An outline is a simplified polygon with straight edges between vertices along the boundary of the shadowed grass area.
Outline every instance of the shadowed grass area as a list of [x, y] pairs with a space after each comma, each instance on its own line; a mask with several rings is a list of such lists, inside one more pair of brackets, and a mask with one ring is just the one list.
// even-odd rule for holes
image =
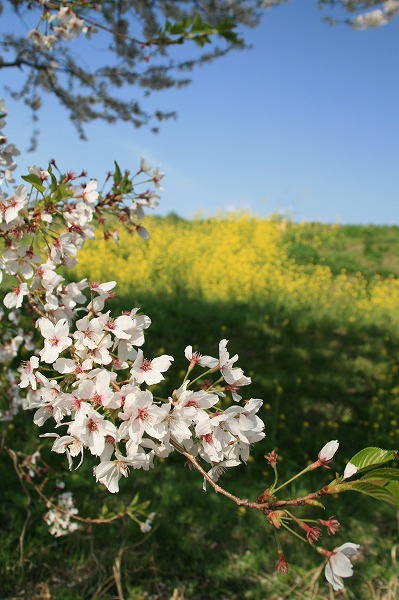
[[[146, 354], [149, 358], [166, 351], [176, 357], [164, 383], [153, 392], [162, 395], [170, 394], [183, 377], [187, 363], [182, 351], [191, 342], [203, 353], [217, 354], [217, 339], [228, 337], [231, 351], [240, 353], [240, 366], [254, 378], [249, 390], [250, 396], [264, 398], [266, 403], [261, 416], [266, 423], [267, 438], [254, 447], [253, 459], [247, 466], [234, 469], [222, 480], [225, 487], [240, 496], [253, 499], [272, 483], [272, 473], [262, 455], [276, 447], [283, 459], [280, 465], [281, 476], [287, 476], [306, 465], [329, 439], [339, 439], [342, 447], [333, 466], [340, 470], [355, 451], [366, 445], [392, 446], [398, 438], [398, 401], [397, 376], [399, 337], [375, 327], [342, 329], [335, 321], [307, 322], [303, 315], [286, 315], [281, 308], [229, 303], [214, 303], [148, 296], [139, 299], [142, 309], [154, 319], [146, 340]], [[141, 499], [151, 499], [151, 510], [157, 512], [154, 532], [146, 540], [135, 524], [126, 520], [108, 526], [85, 529], [67, 538], [52, 540], [41, 518], [45, 510], [43, 504], [32, 503], [33, 516], [27, 531], [25, 552], [27, 581], [33, 586], [45, 582], [54, 598], [115, 598], [115, 563], [121, 557], [120, 577], [127, 598], [171, 599], [174, 589], [195, 600], [219, 598], [261, 600], [265, 598], [327, 598], [328, 590], [323, 580], [310, 584], [321, 558], [285, 534], [281, 537], [288, 562], [293, 565], [287, 578], [274, 574], [276, 552], [271, 527], [258, 515], [237, 507], [211, 491], [203, 492], [201, 478], [185, 466], [183, 458], [177, 455], [159, 463], [150, 473], [134, 471], [128, 480], [122, 482], [121, 493], [114, 497], [93, 482], [89, 456], [79, 471], [65, 474], [64, 480], [77, 499], [80, 514], [95, 516], [104, 504], [115, 510], [139, 491]], [[375, 501], [354, 494], [329, 500], [325, 514], [316, 509], [314, 516], [322, 518], [334, 514], [346, 524], [336, 540], [323, 540], [329, 549], [346, 541], [362, 542], [363, 550], [348, 588], [348, 598], [370, 598], [370, 583], [378, 590], [395, 577], [397, 565], [391, 562], [391, 549], [395, 544], [397, 527], [392, 510], [379, 507]], [[15, 594], [15, 575], [18, 571], [16, 539], [23, 526], [25, 500], [8, 461], [2, 460], [0, 477], [9, 482], [2, 506], [4, 573], [0, 574], [8, 595]], [[29, 415], [20, 415], [9, 438], [9, 446], [25, 432], [27, 450], [36, 438], [37, 430], [32, 432]], [[291, 487], [292, 496], [314, 489], [325, 481], [318, 472]], [[115, 311], [132, 307], [132, 297], [113, 300]], [[65, 472], [66, 462], [47, 451], [45, 455], [50, 464], [57, 464]], [[12, 522], [6, 516], [14, 514]]]

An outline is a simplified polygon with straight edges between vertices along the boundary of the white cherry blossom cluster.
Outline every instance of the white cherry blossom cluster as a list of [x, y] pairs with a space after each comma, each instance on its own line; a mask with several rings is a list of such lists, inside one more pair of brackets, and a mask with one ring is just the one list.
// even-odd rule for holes
[[[27, 389], [26, 408], [35, 409], [34, 424], [42, 425], [49, 419], [53, 420], [57, 429], [65, 424], [65, 434], [43, 434], [47, 437], [56, 437], [52, 449], [58, 453], [65, 453], [72, 468], [74, 458], [79, 456], [81, 464], [85, 449], [100, 461], [93, 470], [97, 480], [102, 483], [113, 493], [119, 491], [119, 478], [127, 476], [130, 469], [148, 469], [153, 466], [155, 457], [164, 458], [179, 447], [201, 458], [211, 466], [210, 475], [215, 482], [225, 467], [231, 467], [247, 461], [251, 445], [264, 437], [264, 424], [257, 415], [262, 404], [261, 400], [250, 399], [241, 406], [232, 406], [224, 410], [220, 408], [220, 394], [212, 385], [204, 390], [192, 390], [188, 379], [169, 398], [156, 400], [149, 389], [142, 389], [143, 384], [150, 386], [162, 381], [173, 360], [172, 356], [164, 355], [148, 360], [139, 346], [144, 342], [143, 330], [149, 326], [149, 319], [135, 310], [113, 319], [108, 312], [84, 317], [76, 321], [76, 330], [70, 333], [67, 319], [61, 319], [55, 325], [47, 318], [39, 318], [38, 325], [44, 339], [44, 345], [38, 356], [33, 356], [22, 370], [20, 386]], [[225, 387], [242, 384], [243, 374], [241, 369], [233, 366], [238, 357], [230, 358], [226, 348], [227, 340], [221, 340], [218, 358], [206, 357], [202, 364], [209, 367], [207, 372], [218, 373], [217, 383], [224, 381]], [[50, 365], [59, 378], [48, 379], [40, 369]]]
[[356, 16], [352, 21], [352, 26], [358, 30], [363, 30], [375, 27], [379, 27], [388, 24], [393, 17], [399, 13], [399, 0], [388, 0], [382, 4], [382, 8], [369, 11]]
[[49, 529], [49, 533], [55, 537], [62, 537], [79, 529], [79, 524], [71, 518], [79, 513], [75, 505], [71, 491], [60, 492], [56, 501], [56, 506], [52, 505], [50, 507], [43, 517]]
[[[33, 356], [24, 367], [20, 367], [21, 361], [36, 348], [34, 329], [26, 323], [29, 305], [43, 317], [37, 324], [48, 338], [53, 327], [56, 336], [67, 322], [69, 327], [85, 311], [101, 311], [107, 298], [112, 296], [115, 282], [99, 284], [85, 281], [67, 283], [58, 272], [59, 267], [73, 268], [77, 261], [76, 255], [87, 239], [94, 238], [93, 218], [96, 219], [106, 238], [117, 237], [108, 224], [108, 215], [115, 217], [131, 232], [147, 239], [148, 233], [141, 223], [145, 208], [153, 208], [158, 202], [159, 182], [163, 174], [148, 166], [143, 159], [133, 178], [127, 171], [123, 174], [118, 170], [113, 177], [111, 189], [105, 194], [99, 195], [97, 181], [93, 180], [81, 185], [76, 184], [77, 179], [87, 177], [83, 172], [77, 176], [71, 172], [54, 176], [55, 163], [44, 170], [36, 166], [30, 167], [25, 179], [29, 185], [18, 185], [8, 193], [0, 188], [0, 243], [2, 250], [0, 261], [0, 282], [4, 273], [15, 281], [11, 288], [2, 301], [6, 310], [0, 309], [0, 386], [5, 390], [4, 397], [10, 399], [9, 405], [0, 407], [0, 420], [11, 420], [25, 400], [18, 385], [20, 373], [33, 368], [39, 357]], [[118, 351], [120, 356], [129, 356], [131, 343], [142, 344], [144, 340], [142, 333], [127, 334], [122, 328], [127, 321], [148, 326], [149, 318], [121, 316], [113, 322], [105, 317], [105, 328], [115, 327], [115, 336], [120, 341]], [[13, 144], [8, 144], [6, 137], [0, 132], [0, 169], [3, 182], [13, 183], [12, 172], [17, 167], [11, 158], [19, 153]], [[153, 185], [153, 189], [146, 189], [140, 193], [135, 191], [135, 178], [140, 177]], [[41, 357], [46, 363], [52, 355], [51, 341], [45, 344]], [[5, 125], [6, 108], [4, 102], [0, 100], [0, 127]], [[105, 361], [107, 341], [98, 344], [97, 352]], [[90, 326], [96, 327], [95, 320]], [[55, 349], [62, 347], [56, 343]]]
[[42, 32], [36, 27], [30, 30], [27, 37], [35, 45], [47, 50], [52, 50], [58, 41], [69, 41], [80, 36], [81, 34], [85, 35], [87, 39], [90, 39], [91, 35], [97, 31], [96, 27], [86, 24], [84, 20], [78, 17], [70, 5], [61, 6], [58, 11], [54, 11], [54, 7], [51, 3], [43, 2], [41, 4], [43, 8], [41, 23], [44, 32]]
[[[0, 100], [0, 185], [4, 181], [8, 183], [14, 183], [13, 172], [16, 168], [17, 164], [14, 160], [14, 156], [18, 156], [20, 153], [14, 144], [8, 143], [7, 139], [2, 130], [5, 125], [5, 119], [7, 112], [4, 100]], [[5, 196], [0, 189], [0, 202], [1, 204]]]

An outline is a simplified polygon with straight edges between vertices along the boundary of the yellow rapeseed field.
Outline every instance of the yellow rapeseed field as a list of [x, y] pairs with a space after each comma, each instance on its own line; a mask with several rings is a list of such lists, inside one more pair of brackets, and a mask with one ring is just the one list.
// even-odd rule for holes
[[[328, 266], [317, 264], [305, 267], [289, 257], [284, 237], [284, 222], [256, 218], [242, 214], [233, 216], [189, 221], [178, 221], [149, 218], [146, 223], [151, 235], [150, 241], [144, 241], [120, 228], [118, 245], [112, 240], [101, 239], [99, 231], [96, 240], [88, 242], [79, 255], [79, 262], [76, 268], [77, 276], [99, 281], [117, 280], [119, 294], [130, 294], [136, 301], [142, 294], [175, 295], [213, 300], [248, 302], [275, 302], [293, 310], [313, 309], [322, 316], [334, 312], [342, 319], [364, 319], [374, 321], [383, 317], [398, 320], [399, 308], [399, 281], [393, 278], [383, 279], [376, 277], [369, 282], [359, 273], [355, 276], [342, 273], [334, 275]], [[311, 241], [317, 246], [323, 241], [319, 238]]]

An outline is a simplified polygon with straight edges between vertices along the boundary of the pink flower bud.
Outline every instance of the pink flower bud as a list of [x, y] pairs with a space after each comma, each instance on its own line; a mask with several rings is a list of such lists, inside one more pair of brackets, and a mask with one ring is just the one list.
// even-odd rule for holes
[[339, 446], [339, 442], [337, 440], [333, 440], [324, 445], [318, 455], [318, 460], [311, 464], [310, 468], [314, 469], [319, 467], [328, 465], [332, 460]]
[[337, 440], [333, 440], [329, 442], [321, 449], [321, 450], [318, 455], [318, 457], [319, 461], [323, 464], [329, 464], [332, 460], [339, 446], [339, 442]]

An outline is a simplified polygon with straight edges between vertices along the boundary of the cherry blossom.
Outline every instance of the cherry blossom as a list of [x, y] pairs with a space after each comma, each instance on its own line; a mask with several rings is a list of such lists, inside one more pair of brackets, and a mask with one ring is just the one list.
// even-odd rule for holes
[[48, 318], [40, 318], [38, 321], [38, 325], [45, 342], [44, 348], [39, 353], [42, 360], [47, 363], [53, 363], [58, 357], [60, 353], [72, 344], [72, 339], [68, 337], [69, 331], [69, 327], [66, 319], [62, 319], [54, 325]]
[[163, 422], [166, 413], [165, 408], [160, 408], [154, 403], [152, 393], [148, 390], [142, 391], [137, 388], [136, 391], [131, 393], [126, 396], [122, 412], [117, 414], [123, 422], [120, 426], [119, 433], [122, 438], [128, 438], [133, 441], [136, 446], [140, 445], [145, 432], [151, 437], [158, 439], [162, 439], [166, 434], [166, 424], [159, 428], [159, 424]]
[[93, 455], [100, 456], [105, 449], [106, 437], [110, 435], [113, 439], [117, 439], [117, 430], [114, 424], [108, 420], [99, 412], [90, 406], [86, 406], [75, 418], [69, 426], [68, 433], [81, 441], [84, 445], [88, 447], [90, 451]]
[[244, 376], [242, 369], [237, 367], [233, 367], [233, 364], [239, 359], [237, 354], [230, 358], [230, 356], [226, 348], [228, 341], [227, 339], [222, 339], [219, 344], [219, 357], [218, 368], [220, 369], [222, 376], [228, 384], [234, 384]]
[[325, 569], [325, 576], [327, 580], [332, 586], [335, 592], [344, 589], [344, 584], [341, 578], [346, 578], [353, 575], [353, 566], [349, 557], [352, 557], [356, 555], [360, 547], [358, 544], [350, 543], [346, 543], [333, 550], [328, 559]]
[[26, 283], [20, 283], [19, 285], [13, 288], [11, 292], [7, 293], [3, 301], [4, 305], [8, 308], [20, 308], [22, 305], [24, 296], [29, 293], [28, 287]]
[[203, 356], [197, 352], [193, 352], [192, 346], [190, 345], [185, 348], [184, 354], [186, 358], [190, 361], [190, 367], [189, 365], [190, 371], [197, 364], [203, 367], [206, 367], [212, 369], [218, 365], [218, 360], [207, 355]]
[[34, 370], [38, 368], [39, 364], [39, 358], [33, 355], [26, 364], [25, 366], [20, 368], [21, 378], [19, 385], [20, 388], [25, 388], [29, 386], [34, 390], [36, 390], [36, 378], [34, 372]]
[[172, 356], [167, 355], [163, 355], [154, 359], [150, 360], [145, 359], [143, 355], [143, 350], [139, 349], [135, 360], [130, 371], [133, 379], [139, 384], [145, 383], [148, 385], [152, 385], [164, 380], [162, 373], [169, 369], [172, 361], [174, 360]]
[[148, 463], [149, 457], [144, 453], [138, 453], [133, 456], [124, 457], [116, 450], [114, 460], [104, 461], [95, 467], [94, 472], [97, 481], [104, 484], [111, 493], [115, 493], [119, 491], [119, 481], [122, 476], [127, 477], [129, 473], [129, 468], [141, 468]]
[[71, 516], [78, 514], [78, 510], [74, 504], [74, 500], [71, 492], [63, 492], [58, 497], [57, 504], [63, 511], [57, 510], [57, 507], [52, 507], [44, 516], [45, 521], [49, 527], [50, 534], [58, 538], [73, 532], [79, 528], [79, 524], [75, 521], [71, 520]]
[[8, 200], [6, 204], [6, 208], [4, 214], [4, 221], [8, 224], [15, 219], [18, 215], [19, 211], [23, 209], [27, 203], [26, 195], [27, 197], [27, 189], [25, 185], [20, 185], [15, 189], [12, 197]]

